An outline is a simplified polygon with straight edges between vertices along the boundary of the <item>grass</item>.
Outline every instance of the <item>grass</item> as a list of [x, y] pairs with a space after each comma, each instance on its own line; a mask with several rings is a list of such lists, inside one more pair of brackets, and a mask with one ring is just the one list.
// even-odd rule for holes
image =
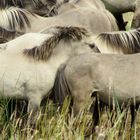
[[123, 13], [123, 17], [124, 21], [128, 22], [126, 26], [126, 30], [129, 30], [131, 27], [133, 16], [133, 12], [129, 12], [124, 14]]
[[[24, 118], [24, 116], [17, 118], [15, 116], [15, 111], [13, 114], [11, 118], [5, 120], [3, 118], [7, 118], [7, 115], [2, 113], [3, 112], [8, 108], [4, 108], [2, 107], [7, 105], [7, 103], [3, 101], [0, 105], [1, 106], [0, 111], [1, 112], [0, 117], [1, 126], [0, 129], [1, 133], [0, 134], [0, 140], [25, 140], [29, 139], [36, 140], [86, 140], [98, 139], [98, 137], [102, 137], [107, 139], [108, 140], [128, 140], [130, 139], [130, 135], [133, 135], [134, 140], [135, 138], [140, 139], [140, 123], [139, 116], [140, 118], [140, 113], [138, 110], [138, 116], [136, 122], [136, 127], [132, 128], [132, 131], [130, 128], [130, 111], [126, 117], [126, 110], [124, 110], [121, 114], [118, 108], [117, 111], [116, 117], [113, 118], [113, 122], [114, 124], [112, 127], [111, 122], [111, 114], [107, 108], [104, 109], [103, 113], [100, 118], [100, 122], [98, 126], [96, 128], [96, 133], [91, 133], [92, 131], [92, 115], [89, 115], [89, 112], [86, 110], [80, 113], [77, 117], [73, 117], [73, 115], [70, 115], [69, 110], [69, 102], [67, 101], [65, 102], [63, 107], [61, 111], [50, 101], [48, 101], [44, 113], [40, 113], [40, 117], [37, 121], [36, 125], [33, 130], [28, 127], [27, 125], [23, 125], [22, 122]], [[2, 117], [1, 114], [6, 115]], [[122, 125], [124, 125], [124, 128], [122, 128]]]
[[[137, 115], [138, 113], [137, 119], [135, 125], [131, 130], [130, 125], [130, 111], [126, 117], [126, 110], [123, 111], [125, 112], [120, 113], [119, 108], [116, 117], [113, 118], [114, 125], [112, 127], [111, 122], [111, 114], [108, 109], [104, 109], [104, 111], [100, 118], [100, 122], [98, 126], [96, 128], [94, 133], [90, 133], [92, 132], [92, 115], [89, 115], [89, 112], [85, 110], [85, 111], [81, 112], [78, 116], [74, 118], [72, 114], [71, 116], [68, 109], [69, 107], [69, 102], [67, 101], [64, 105], [61, 111], [57, 108], [54, 105], [51, 101], [48, 101], [44, 113], [40, 113], [41, 117], [37, 120], [36, 125], [33, 132], [27, 125], [23, 124], [23, 120], [26, 120], [26, 115], [24, 116], [17, 117], [15, 116], [16, 112], [14, 112], [10, 118], [8, 112], [7, 108], [8, 104], [6, 104], [10, 101], [3, 99], [1, 99], [0, 104], [0, 140], [26, 140], [30, 139], [35, 140], [85, 140], [100, 139], [104, 140], [105, 138], [109, 140], [130, 140], [130, 136], [132, 136], [131, 139], [135, 139], [140, 140], [140, 113], [138, 110]], [[132, 13], [128, 13], [124, 15], [124, 19], [129, 21], [126, 28], [128, 30], [130, 29], [133, 15]], [[124, 125], [124, 128], [121, 126]]]

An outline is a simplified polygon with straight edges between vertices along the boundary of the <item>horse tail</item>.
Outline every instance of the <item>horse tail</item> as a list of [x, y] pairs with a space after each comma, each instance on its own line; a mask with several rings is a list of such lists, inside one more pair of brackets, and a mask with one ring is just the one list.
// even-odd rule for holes
[[62, 64], [59, 68], [57, 72], [54, 84], [51, 95], [54, 102], [55, 103], [56, 103], [60, 106], [62, 106], [64, 101], [66, 98], [67, 97], [71, 95], [70, 89], [66, 78], [65, 73], [66, 63], [64, 64]]

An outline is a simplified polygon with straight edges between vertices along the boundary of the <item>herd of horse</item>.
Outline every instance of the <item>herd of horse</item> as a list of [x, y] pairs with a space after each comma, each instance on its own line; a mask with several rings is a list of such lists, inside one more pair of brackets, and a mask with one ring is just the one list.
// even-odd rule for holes
[[[129, 106], [131, 110], [132, 124], [135, 119], [136, 111], [138, 109], [140, 101], [140, 87], [139, 83], [140, 69], [139, 61], [140, 43], [140, 17], [140, 0], [119, 0], [117, 1], [101, 0], [32, 0], [2, 0], [0, 3], [0, 81], [0, 97], [10, 98], [23, 99], [28, 101], [28, 112], [31, 114], [28, 120], [29, 124], [34, 124], [39, 114], [39, 110], [40, 104], [44, 97], [51, 95], [53, 96], [53, 100], [61, 106], [68, 95], [71, 96], [73, 101], [73, 111], [75, 115], [77, 114], [87, 106], [91, 105], [93, 101], [93, 96], [96, 99], [93, 114], [95, 126], [97, 125], [99, 117], [99, 112], [104, 105], [113, 106], [115, 100], [121, 106]], [[118, 14], [121, 19], [123, 12], [127, 12], [132, 10], [134, 13], [134, 18], [132, 24], [132, 30], [128, 31], [118, 31], [122, 27], [118, 27], [119, 23], [124, 24], [123, 20], [119, 21]], [[98, 101], [100, 101], [100, 108], [98, 105]]]

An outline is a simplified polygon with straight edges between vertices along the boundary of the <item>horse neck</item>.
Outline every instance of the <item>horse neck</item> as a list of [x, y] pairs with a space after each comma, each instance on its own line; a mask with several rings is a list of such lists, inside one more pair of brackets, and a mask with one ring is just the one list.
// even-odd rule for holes
[[71, 41], [66, 43], [63, 41], [62, 41], [58, 44], [57, 48], [54, 49], [53, 54], [52, 54], [50, 59], [49, 60], [50, 63], [54, 63], [53, 66], [55, 67], [59, 67], [60, 65], [61, 64], [65, 62], [70, 58], [74, 56], [82, 53], [89, 52], [91, 51], [91, 48], [81, 42], [78, 41], [78, 42]]
[[68, 59], [68, 57], [69, 59], [72, 54], [72, 47], [70, 43], [69, 45], [63, 41], [60, 41], [56, 48], [54, 48], [52, 55], [51, 55], [49, 60], [52, 64], [53, 62], [53, 61], [58, 63], [54, 64], [57, 68], [60, 63], [63, 63]]
[[29, 34], [25, 34], [15, 39], [10, 41], [7, 43], [2, 44], [2, 46], [0, 43], [0, 47], [2, 48], [6, 47], [6, 51], [13, 53], [17, 53], [21, 52], [25, 49], [29, 49], [34, 47], [36, 46], [40, 46], [42, 45], [42, 41], [43, 43], [46, 39], [47, 38], [51, 37], [53, 35], [48, 34], [32, 33], [27, 33]]

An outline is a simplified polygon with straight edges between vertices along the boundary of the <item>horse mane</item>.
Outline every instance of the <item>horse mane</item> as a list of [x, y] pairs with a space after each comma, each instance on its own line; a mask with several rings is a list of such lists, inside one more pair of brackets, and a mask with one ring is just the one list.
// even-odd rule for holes
[[16, 27], [18, 27], [22, 30], [23, 30], [27, 27], [30, 27], [30, 20], [28, 16], [29, 14], [33, 16], [34, 16], [36, 15], [32, 13], [24, 9], [23, 9], [16, 7], [8, 7], [10, 8], [6, 7], [8, 8], [2, 9], [0, 11], [0, 26], [6, 29], [12, 30], [10, 31], [16, 30]]
[[5, 29], [0, 27], [0, 38], [4, 38], [3, 39], [5, 38], [5, 40], [9, 40], [7, 39], [10, 38], [12, 39], [19, 36], [23, 34], [23, 33], [15, 31], [9, 31]]
[[60, 26], [56, 27], [55, 26], [56, 32], [52, 34], [54, 35], [48, 39], [44, 41], [42, 45], [38, 47], [37, 45], [36, 47], [29, 49], [25, 49], [23, 52], [23, 54], [30, 58], [34, 58], [32, 59], [37, 60], [39, 61], [40, 60], [44, 61], [48, 60], [52, 53], [54, 48], [58, 45], [59, 42], [63, 40], [65, 42], [75, 41], [79, 41], [83, 39], [84, 37], [88, 37], [89, 35], [89, 34], [85, 28], [75, 27], [58, 27]]
[[27, 0], [4, 0], [0, 1], [0, 8], [5, 9], [7, 7], [11, 7], [11, 6], [23, 8], [27, 9], [26, 8], [30, 11], [41, 16], [45, 16], [47, 15], [44, 11], [43, 13], [43, 8], [44, 10], [48, 9], [48, 12], [50, 8], [55, 5], [56, 1], [57, 0], [48, 0], [44, 1], [40, 0], [30, 0], [30, 3], [33, 9], [28, 9], [28, 5], [26, 5], [26, 1], [29, 1]]
[[[17, 6], [21, 8], [24, 8], [26, 6], [24, 1], [26, 0], [1, 0], [0, 3], [0, 8], [5, 8], [11, 6]], [[40, 7], [46, 5], [40, 0], [30, 0], [34, 6], [35, 7]], [[46, 3], [51, 5], [52, 4], [56, 1], [54, 0], [46, 0]]]
[[6, 8], [8, 6], [18, 6], [23, 7], [23, 0], [1, 0], [0, 3], [0, 8]]
[[101, 46], [107, 47], [107, 48], [117, 52], [121, 52], [120, 51], [124, 53], [136, 53], [140, 52], [140, 28], [137, 29], [129, 31], [123, 31], [113, 32], [103, 33], [99, 34], [96, 38], [95, 43], [98, 48], [103, 47]]

